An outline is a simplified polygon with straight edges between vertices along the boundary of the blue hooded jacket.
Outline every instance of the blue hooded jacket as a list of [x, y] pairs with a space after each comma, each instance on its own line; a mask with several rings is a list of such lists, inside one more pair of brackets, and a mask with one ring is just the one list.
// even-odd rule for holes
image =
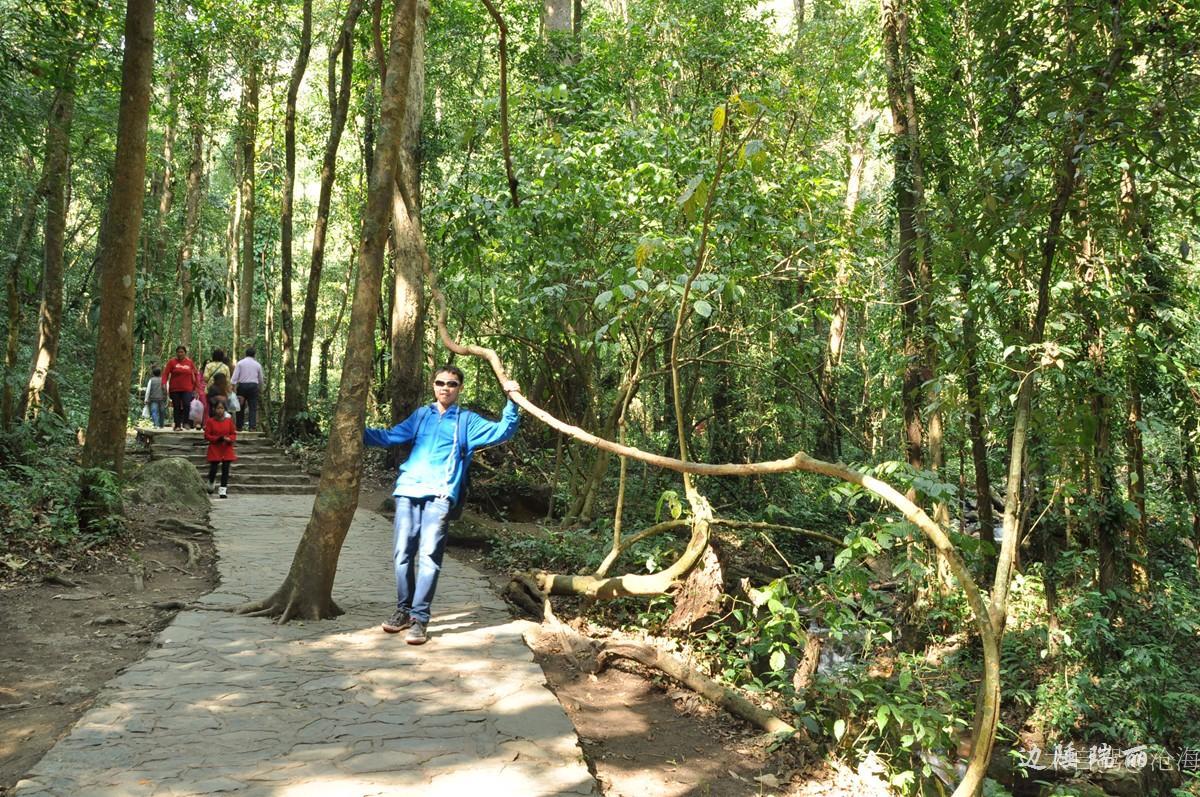
[[[498, 422], [490, 421], [471, 411], [462, 408], [456, 403], [440, 414], [436, 401], [420, 407], [401, 423], [389, 429], [364, 429], [364, 444], [368, 446], [387, 447], [412, 443], [413, 447], [408, 459], [400, 466], [393, 495], [412, 498], [447, 497], [452, 505], [459, 501], [467, 466], [476, 450], [504, 442], [512, 438], [518, 428], [520, 417], [518, 407], [509, 399]], [[463, 441], [457, 440], [461, 430], [465, 438], [465, 459]]]

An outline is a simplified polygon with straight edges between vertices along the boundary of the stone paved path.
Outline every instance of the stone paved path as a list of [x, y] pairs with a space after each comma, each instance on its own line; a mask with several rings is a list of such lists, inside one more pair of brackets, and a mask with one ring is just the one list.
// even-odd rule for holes
[[[394, 602], [390, 560], [391, 524], [378, 514], [359, 509], [342, 553], [333, 597], [347, 613], [335, 621], [273, 625], [269, 620], [209, 611], [184, 611], [158, 636], [156, 649], [107, 685], [92, 708], [13, 791], [14, 797], [236, 794], [240, 797], [361, 797], [365, 795], [598, 795], [580, 752], [574, 731], [521, 638], [521, 624], [512, 622], [482, 576], [448, 557], [439, 584], [429, 644], [415, 648], [378, 628]], [[215, 503], [212, 519], [220, 561], [221, 586], [203, 600], [220, 607], [269, 594], [283, 579], [313, 500], [306, 496], [238, 496]]]

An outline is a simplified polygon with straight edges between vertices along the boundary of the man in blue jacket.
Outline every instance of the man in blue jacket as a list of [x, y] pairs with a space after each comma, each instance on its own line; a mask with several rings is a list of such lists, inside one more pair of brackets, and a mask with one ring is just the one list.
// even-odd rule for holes
[[393, 493], [396, 502], [394, 524], [394, 564], [397, 588], [397, 609], [381, 627], [389, 634], [407, 629], [406, 642], [416, 645], [426, 642], [431, 605], [441, 567], [451, 509], [464, 499], [463, 490], [466, 472], [475, 450], [510, 440], [519, 425], [519, 411], [509, 395], [520, 389], [516, 381], [507, 380], [502, 386], [508, 399], [500, 420], [494, 423], [456, 404], [465, 379], [462, 371], [451, 364], [438, 368], [433, 379], [435, 401], [419, 408], [401, 423], [389, 429], [365, 429], [364, 442], [367, 446], [387, 447], [412, 443], [412, 451], [400, 468]]

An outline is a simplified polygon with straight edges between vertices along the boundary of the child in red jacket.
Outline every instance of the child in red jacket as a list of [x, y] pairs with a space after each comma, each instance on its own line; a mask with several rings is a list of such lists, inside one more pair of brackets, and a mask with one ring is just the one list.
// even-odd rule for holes
[[216, 475], [219, 463], [221, 469], [221, 478], [218, 498], [227, 498], [227, 488], [230, 464], [237, 459], [233, 444], [237, 435], [233, 418], [227, 414], [223, 397], [219, 397], [213, 402], [212, 413], [204, 425], [204, 436], [209, 443], [206, 458], [210, 464], [208, 492], [212, 493], [216, 485]]

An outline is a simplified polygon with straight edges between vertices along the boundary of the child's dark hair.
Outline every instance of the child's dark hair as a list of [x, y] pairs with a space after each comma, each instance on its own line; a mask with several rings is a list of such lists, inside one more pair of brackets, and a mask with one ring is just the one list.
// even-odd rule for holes
[[162, 370], [161, 366], [152, 366], [152, 374], [155, 376], [161, 376]]

